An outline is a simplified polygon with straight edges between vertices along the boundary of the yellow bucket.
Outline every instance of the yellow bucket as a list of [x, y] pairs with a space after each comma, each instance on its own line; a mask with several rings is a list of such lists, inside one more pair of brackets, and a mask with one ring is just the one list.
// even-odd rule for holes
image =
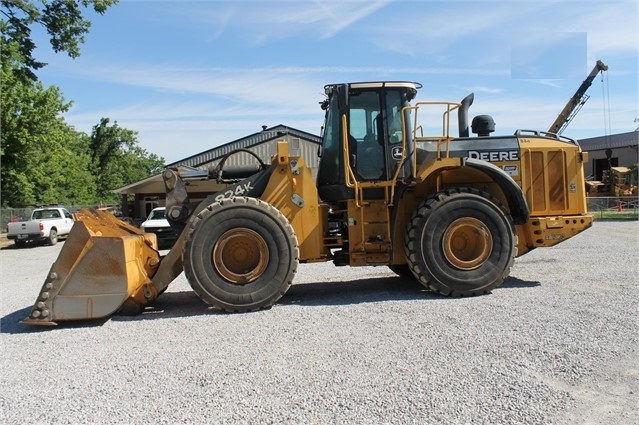
[[111, 213], [90, 209], [82, 209], [76, 216], [76, 221], [56, 261], [51, 268], [28, 318], [24, 319], [23, 323], [43, 325], [55, 325], [57, 321], [91, 319], [106, 317], [121, 310], [139, 310], [149, 302], [157, 298], [158, 294], [151, 281], [160, 263], [160, 259], [154, 234], [147, 234], [115, 217]]

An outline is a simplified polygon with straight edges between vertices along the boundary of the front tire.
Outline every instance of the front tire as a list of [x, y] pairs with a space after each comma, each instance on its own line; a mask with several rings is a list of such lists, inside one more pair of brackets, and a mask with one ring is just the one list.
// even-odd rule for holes
[[422, 202], [413, 214], [409, 223], [405, 239], [405, 253], [412, 272], [423, 285], [430, 289], [445, 295], [456, 296], [467, 296], [485, 293], [499, 286], [508, 275], [517, 251], [517, 240], [513, 230], [511, 217], [499, 201], [490, 194], [470, 188], [457, 188], [443, 191]]
[[183, 252], [184, 271], [191, 286], [200, 298], [217, 310], [241, 312], [251, 311], [272, 306], [289, 289], [298, 266], [299, 250], [294, 230], [284, 215], [269, 204], [256, 198], [236, 197], [213, 203], [200, 213], [190, 226]]
[[390, 265], [388, 266], [390, 270], [396, 274], [396, 275], [405, 279], [414, 279], [415, 277], [412, 272], [410, 268], [407, 264], [401, 264], [397, 265]]

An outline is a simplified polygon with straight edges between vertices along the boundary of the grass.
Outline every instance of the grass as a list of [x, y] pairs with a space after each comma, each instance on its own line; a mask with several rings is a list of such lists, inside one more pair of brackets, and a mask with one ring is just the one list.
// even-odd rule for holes
[[595, 220], [639, 220], [639, 210], [635, 209], [630, 210], [625, 210], [621, 212], [614, 210], [610, 210], [588, 211], [595, 215]]

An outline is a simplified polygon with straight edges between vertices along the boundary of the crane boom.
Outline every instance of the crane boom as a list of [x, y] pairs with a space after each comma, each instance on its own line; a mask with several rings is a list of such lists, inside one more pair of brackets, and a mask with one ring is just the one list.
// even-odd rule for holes
[[596, 64], [586, 79], [582, 83], [573, 96], [569, 100], [558, 116], [547, 131], [553, 133], [560, 135], [588, 99], [589, 97], [586, 93], [592, 82], [598, 73], [604, 71], [608, 71], [608, 66], [604, 64], [601, 60], [597, 60]]

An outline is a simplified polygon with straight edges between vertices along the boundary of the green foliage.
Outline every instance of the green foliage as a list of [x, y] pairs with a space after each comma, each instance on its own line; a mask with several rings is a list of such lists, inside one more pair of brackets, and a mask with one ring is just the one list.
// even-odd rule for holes
[[124, 186], [146, 178], [162, 169], [164, 160], [154, 154], [150, 154], [138, 145], [137, 132], [119, 127], [116, 121], [110, 127], [108, 118], [102, 118], [99, 124], [93, 127], [89, 143], [93, 175], [97, 184], [97, 196], [101, 202], [110, 203], [117, 201], [117, 196], [111, 192], [115, 188]]
[[136, 132], [119, 127], [116, 123], [109, 127], [109, 118], [103, 118], [90, 135], [78, 132], [64, 121], [62, 114], [70, 109], [71, 103], [66, 102], [57, 86], [46, 88], [38, 81], [35, 71], [47, 65], [34, 59], [35, 45], [31, 37], [31, 25], [42, 25], [51, 37], [50, 42], [54, 52], [66, 52], [72, 57], [79, 56], [79, 47], [91, 25], [82, 15], [82, 8], [92, 7], [94, 11], [101, 14], [118, 0], [44, 0], [40, 2], [24, 0], [0, 0], [1, 62], [0, 152], [1, 158], [0, 171], [1, 177], [0, 202], [3, 207], [17, 207], [39, 203], [88, 204], [117, 202], [118, 198], [111, 190], [145, 178], [163, 168], [163, 159], [147, 152], [138, 145]]
[[35, 25], [41, 25], [50, 37], [50, 45], [56, 53], [65, 52], [74, 59], [80, 55], [80, 46], [84, 41], [84, 35], [88, 33], [92, 23], [83, 16], [84, 9], [92, 8], [97, 14], [103, 14], [110, 6], [117, 4], [117, 0], [43, 0], [39, 1], [19, 0], [0, 0], [2, 19], [0, 23], [0, 31], [2, 35], [2, 63], [5, 64], [4, 52], [6, 47], [10, 45], [17, 49], [20, 57], [20, 65], [16, 73], [20, 79], [36, 81], [37, 77], [35, 72], [47, 64], [38, 61], [33, 57], [36, 46], [31, 37], [31, 27]]
[[40, 203], [48, 204], [53, 203], [75, 204], [114, 203], [119, 201], [118, 196], [112, 193], [113, 189], [138, 181], [158, 172], [162, 167], [164, 160], [156, 155], [148, 153], [138, 145], [137, 132], [119, 127], [116, 123], [109, 125], [110, 120], [103, 117], [90, 136], [76, 131], [59, 116], [70, 107], [55, 86], [45, 89], [40, 82], [23, 82], [9, 65], [1, 69], [2, 105], [0, 109], [1, 177], [2, 184], [0, 197], [2, 205], [15, 207]]
[[[2, 192], [1, 201], [4, 206], [13, 206], [60, 202], [73, 198], [83, 200], [89, 197], [87, 191], [94, 187], [92, 180], [82, 181], [82, 170], [88, 168], [88, 156], [76, 151], [78, 134], [63, 121], [59, 114], [68, 110], [71, 104], [66, 102], [57, 88], [53, 86], [45, 89], [41, 83], [21, 80], [16, 68], [9, 63], [1, 69], [2, 105], [0, 112], [2, 166], [0, 170], [2, 182]], [[71, 174], [79, 175], [80, 179], [74, 181], [68, 181]], [[75, 172], [67, 173], [66, 167]]]

